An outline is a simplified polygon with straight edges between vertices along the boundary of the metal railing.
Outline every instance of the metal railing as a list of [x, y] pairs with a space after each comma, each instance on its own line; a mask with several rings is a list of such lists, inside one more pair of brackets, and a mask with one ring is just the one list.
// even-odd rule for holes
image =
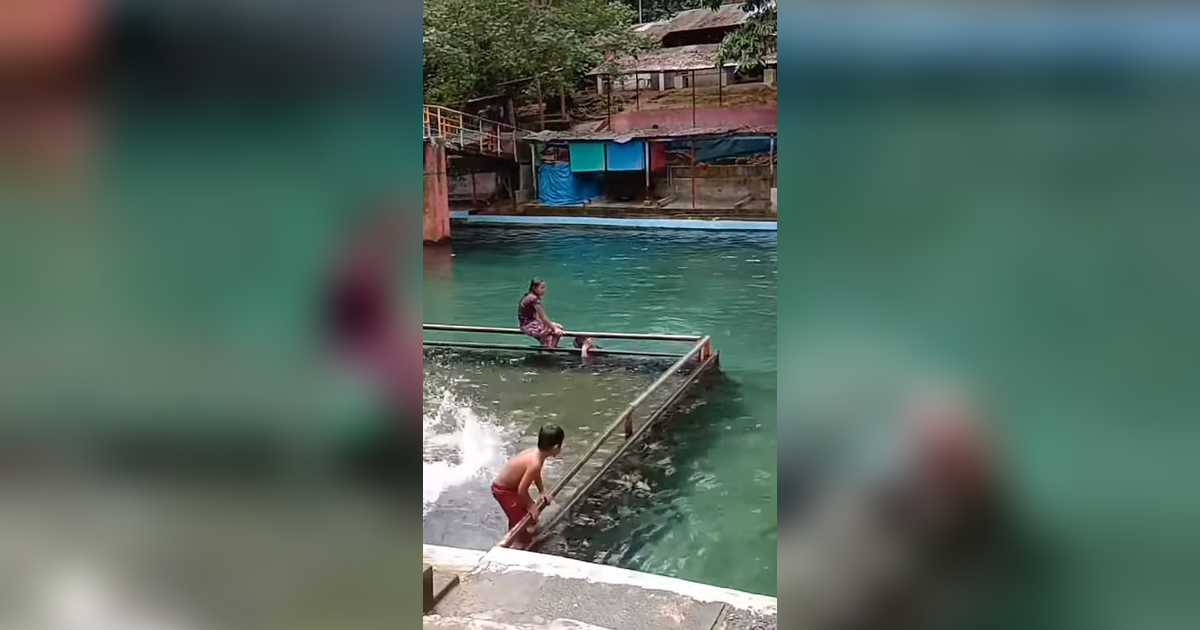
[[[645, 431], [673, 407], [697, 378], [718, 362], [718, 354], [712, 349], [711, 340], [708, 336], [641, 333], [616, 333], [612, 332], [566, 331], [564, 337], [589, 337], [595, 339], [614, 339], [689, 343], [689, 350], [684, 354], [632, 351], [594, 350], [594, 355], [618, 355], [674, 358], [674, 363], [627, 405], [549, 491], [549, 495], [557, 498], [619, 429], [624, 428], [624, 441], [579, 488], [574, 489], [564, 503], [555, 503], [558, 509], [539, 522], [541, 537], [564, 515], [568, 513], [576, 501], [585, 495], [597, 481]], [[423, 346], [477, 349], [579, 353], [576, 348], [547, 348], [536, 345], [498, 344], [467, 342], [423, 341]], [[697, 367], [675, 385], [664, 401], [656, 405], [639, 427], [634, 426], [634, 413], [690, 363], [696, 361]], [[423, 324], [423, 330], [432, 331], [512, 335], [524, 335], [519, 329], [438, 324]], [[519, 544], [518, 534], [530, 526], [531, 519], [528, 515], [501, 539], [499, 547], [512, 547]], [[538, 497], [539, 509], [548, 505], [544, 497]]]
[[[679, 400], [690, 385], [717, 360], [717, 354], [712, 351], [710, 339], [705, 337], [700, 339], [653, 383], [649, 386], [613, 420], [587, 450], [549, 491], [550, 496], [557, 497], [580, 472], [620, 427], [624, 429], [624, 442], [580, 487], [575, 489], [565, 503], [557, 504], [557, 510], [547, 518], [539, 521], [539, 535], [530, 546], [536, 544], [560, 518], [569, 513], [573, 505], [590, 490], [596, 482], [654, 422], [660, 418]], [[665, 401], [649, 414], [645, 422], [635, 431], [634, 426], [634, 412], [692, 360], [699, 361], [699, 366], [677, 385]], [[515, 527], [508, 531], [497, 545], [501, 547], [521, 547], [519, 536], [534, 520], [527, 514]], [[548, 505], [545, 497], [538, 497], [539, 510]]]
[[423, 105], [423, 140], [439, 139], [445, 142], [448, 148], [487, 155], [505, 157], [516, 157], [517, 143], [522, 134], [521, 130], [510, 125], [436, 105]]
[[[532, 344], [507, 344], [448, 341], [423, 341], [423, 347], [435, 347], [544, 353], [564, 353], [579, 354], [581, 350], [571, 347], [548, 347]], [[564, 331], [563, 338], [588, 337], [594, 339], [633, 340], [665, 342], [696, 342], [703, 339], [699, 336], [644, 333], [625, 333], [578, 331]], [[462, 333], [474, 333], [525, 336], [525, 332], [515, 328], [468, 326], [441, 324], [423, 324], [423, 330]], [[602, 349], [596, 348], [589, 353], [595, 356], [616, 356], [678, 358], [681, 354], [662, 352]]]

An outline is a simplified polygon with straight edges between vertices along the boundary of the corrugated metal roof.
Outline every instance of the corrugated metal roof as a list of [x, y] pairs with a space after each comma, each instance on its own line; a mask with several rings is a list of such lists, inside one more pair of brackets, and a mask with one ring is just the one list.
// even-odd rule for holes
[[671, 19], [637, 25], [634, 30], [640, 33], [660, 40], [670, 33], [715, 28], [732, 27], [738, 26], [745, 22], [748, 16], [740, 4], [724, 4], [717, 10], [706, 8], [694, 9], [680, 12]]
[[[656, 72], [665, 71], [679, 71], [715, 69], [717, 56], [720, 48], [720, 44], [701, 44], [653, 50], [642, 54], [638, 58], [626, 57], [617, 60], [615, 73]], [[609, 74], [607, 63], [592, 70], [589, 75]]]
[[[607, 62], [587, 73], [590, 76], [602, 75], [701, 70], [708, 70], [717, 68], [717, 58], [721, 44], [701, 44], [660, 49], [643, 53], [637, 58], [628, 57], [619, 59], [615, 62], [615, 70], [611, 73]], [[766, 65], [777, 65], [777, 53], [772, 53], [765, 56], [763, 60]], [[735, 63], [725, 63], [726, 67], [733, 67]]]
[[624, 132], [606, 131], [545, 131], [524, 135], [523, 140], [538, 142], [571, 141], [605, 141], [624, 142], [635, 139], [663, 139], [710, 136], [715, 137], [725, 136], [764, 135], [777, 135], [777, 126], [762, 127], [725, 127], [670, 130], [658, 129], [641, 129]]

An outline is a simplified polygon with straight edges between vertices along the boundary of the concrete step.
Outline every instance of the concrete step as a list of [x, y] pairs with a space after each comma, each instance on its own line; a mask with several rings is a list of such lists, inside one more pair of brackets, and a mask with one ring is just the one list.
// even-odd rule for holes
[[427, 564], [423, 564], [423, 613], [429, 613], [434, 607], [434, 591], [433, 568]]
[[459, 577], [456, 573], [444, 571], [435, 571], [431, 565], [423, 564], [423, 596], [424, 602], [423, 612], [427, 614], [434, 610], [437, 605], [446, 595], [452, 589], [459, 584]]
[[433, 589], [434, 594], [433, 601], [433, 610], [435, 610], [438, 603], [454, 588], [460, 583], [460, 578], [457, 574], [444, 572], [435, 572], [434, 578]]

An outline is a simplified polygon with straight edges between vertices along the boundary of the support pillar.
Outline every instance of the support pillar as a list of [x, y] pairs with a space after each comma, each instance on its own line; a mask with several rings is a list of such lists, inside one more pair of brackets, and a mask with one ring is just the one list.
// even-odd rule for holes
[[449, 191], [447, 170], [448, 166], [444, 142], [436, 139], [424, 143], [423, 203], [423, 243], [440, 243], [448, 241], [450, 237]]

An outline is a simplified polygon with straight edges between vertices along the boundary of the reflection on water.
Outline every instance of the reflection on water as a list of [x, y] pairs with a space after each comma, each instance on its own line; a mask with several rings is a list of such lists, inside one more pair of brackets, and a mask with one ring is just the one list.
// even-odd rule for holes
[[[742, 387], [719, 373], [704, 377], [673, 413], [657, 425], [600, 480], [593, 491], [540, 547], [541, 551], [604, 564], [637, 567], [642, 570], [669, 575], [687, 574], [699, 567], [721, 564], [738, 568], [738, 588], [771, 594], [775, 590], [775, 555], [768, 545], [731, 546], [723, 531], [712, 528], [713, 520], [738, 519], [743, 523], [745, 540], [774, 540], [776, 527], [774, 510], [766, 511], [763, 504], [774, 497], [776, 482], [774, 457], [741, 462], [746, 469], [744, 477], [728, 478], [721, 473], [719, 464], [727, 455], [723, 445], [742, 440], [753, 442], [763, 428], [747, 414]], [[730, 584], [732, 580], [715, 578], [714, 583]]]

